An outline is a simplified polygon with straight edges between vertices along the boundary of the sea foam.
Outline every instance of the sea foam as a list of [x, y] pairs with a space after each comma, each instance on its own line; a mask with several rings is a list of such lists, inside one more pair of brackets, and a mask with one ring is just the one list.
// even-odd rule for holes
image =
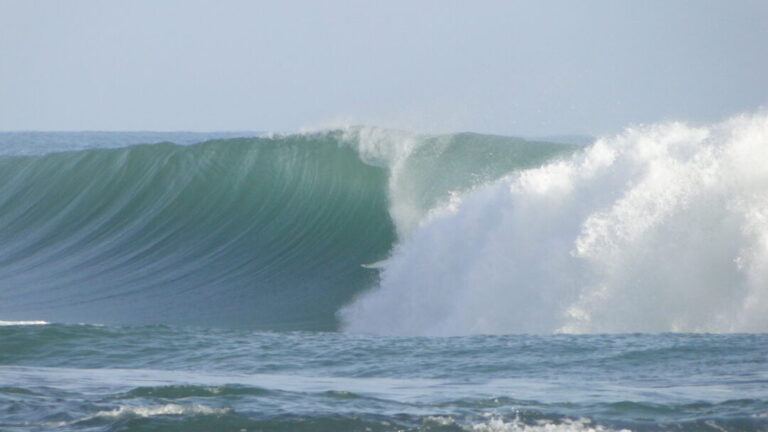
[[215, 408], [197, 404], [191, 405], [169, 404], [164, 405], [144, 406], [124, 406], [111, 410], [100, 411], [90, 418], [101, 417], [148, 417], [170, 415], [218, 415], [228, 413], [232, 409], [224, 408]]
[[14, 326], [35, 325], [46, 325], [50, 323], [46, 321], [37, 320], [33, 320], [35, 321], [0, 321], [0, 326]]
[[[362, 295], [339, 313], [348, 331], [389, 334], [442, 335], [489, 333], [610, 332], [762, 332], [768, 330], [768, 112], [741, 115], [717, 124], [702, 126], [668, 123], [628, 128], [621, 135], [601, 139], [569, 158], [508, 175], [475, 188], [431, 211], [395, 248], [390, 259], [382, 266], [380, 286]], [[397, 195], [389, 197], [397, 207]]]

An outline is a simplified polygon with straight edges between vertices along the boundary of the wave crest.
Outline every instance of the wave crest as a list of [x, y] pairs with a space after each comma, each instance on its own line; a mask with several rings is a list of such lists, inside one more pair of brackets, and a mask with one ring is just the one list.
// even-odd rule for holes
[[308, 134], [220, 140], [185, 146], [165, 143], [53, 153], [41, 155], [0, 157], [0, 316], [5, 320], [43, 319], [47, 321], [145, 324], [154, 323], [233, 326], [278, 329], [335, 330], [337, 310], [376, 282], [378, 273], [371, 264], [386, 258], [399, 234], [404, 237], [429, 210], [455, 193], [495, 179], [516, 168], [534, 166], [570, 148], [559, 145], [472, 134], [429, 136], [360, 127]]

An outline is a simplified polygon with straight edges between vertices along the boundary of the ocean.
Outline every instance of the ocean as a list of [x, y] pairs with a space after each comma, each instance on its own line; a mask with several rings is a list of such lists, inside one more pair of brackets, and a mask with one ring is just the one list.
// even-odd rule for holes
[[757, 111], [705, 126], [674, 122], [634, 126], [584, 145], [472, 133], [424, 134], [362, 126], [293, 134], [156, 132], [0, 132], [0, 431], [563, 431], [768, 431], [768, 114]]

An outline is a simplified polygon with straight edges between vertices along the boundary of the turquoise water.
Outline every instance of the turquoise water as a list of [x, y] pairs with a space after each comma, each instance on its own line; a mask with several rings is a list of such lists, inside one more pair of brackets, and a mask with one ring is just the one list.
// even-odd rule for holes
[[[0, 320], [43, 320], [59, 322], [208, 325], [270, 329], [333, 330], [338, 328], [337, 311], [356, 295], [376, 284], [377, 271], [363, 266], [387, 258], [396, 240], [396, 227], [390, 214], [391, 188], [404, 184], [401, 200], [415, 219], [454, 191], [466, 189], [520, 167], [532, 167], [572, 148], [568, 146], [470, 134], [401, 138], [387, 131], [382, 139], [365, 138], [360, 130], [297, 135], [216, 140], [190, 145], [163, 143], [127, 145], [133, 134], [108, 133], [103, 144], [88, 133], [83, 135], [91, 149], [70, 150], [77, 141], [73, 134], [27, 134], [27, 140], [47, 145], [47, 154], [0, 156]], [[21, 147], [15, 134], [5, 135], [11, 154]], [[413, 149], [396, 147], [407, 139], [418, 140]], [[390, 172], [398, 164], [398, 184]]]
[[292, 135], [155, 133], [0, 133], [0, 431], [523, 431], [527, 432], [678, 431], [768, 431], [768, 165], [768, 115], [751, 113], [706, 127], [673, 123], [634, 128], [583, 146], [474, 134], [426, 135], [364, 127]]

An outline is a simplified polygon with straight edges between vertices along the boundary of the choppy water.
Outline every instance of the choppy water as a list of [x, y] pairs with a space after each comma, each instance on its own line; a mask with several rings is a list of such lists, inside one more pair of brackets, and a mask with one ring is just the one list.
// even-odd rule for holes
[[59, 430], [64, 431], [392, 431], [396, 430], [463, 431], [567, 431], [608, 430], [763, 431], [768, 429], [768, 335], [711, 335], [707, 334], [543, 335], [472, 336], [443, 338], [362, 336], [342, 333], [282, 332], [168, 327], [164, 326], [121, 327], [78, 325], [0, 326], [0, 429], [7, 431]]

